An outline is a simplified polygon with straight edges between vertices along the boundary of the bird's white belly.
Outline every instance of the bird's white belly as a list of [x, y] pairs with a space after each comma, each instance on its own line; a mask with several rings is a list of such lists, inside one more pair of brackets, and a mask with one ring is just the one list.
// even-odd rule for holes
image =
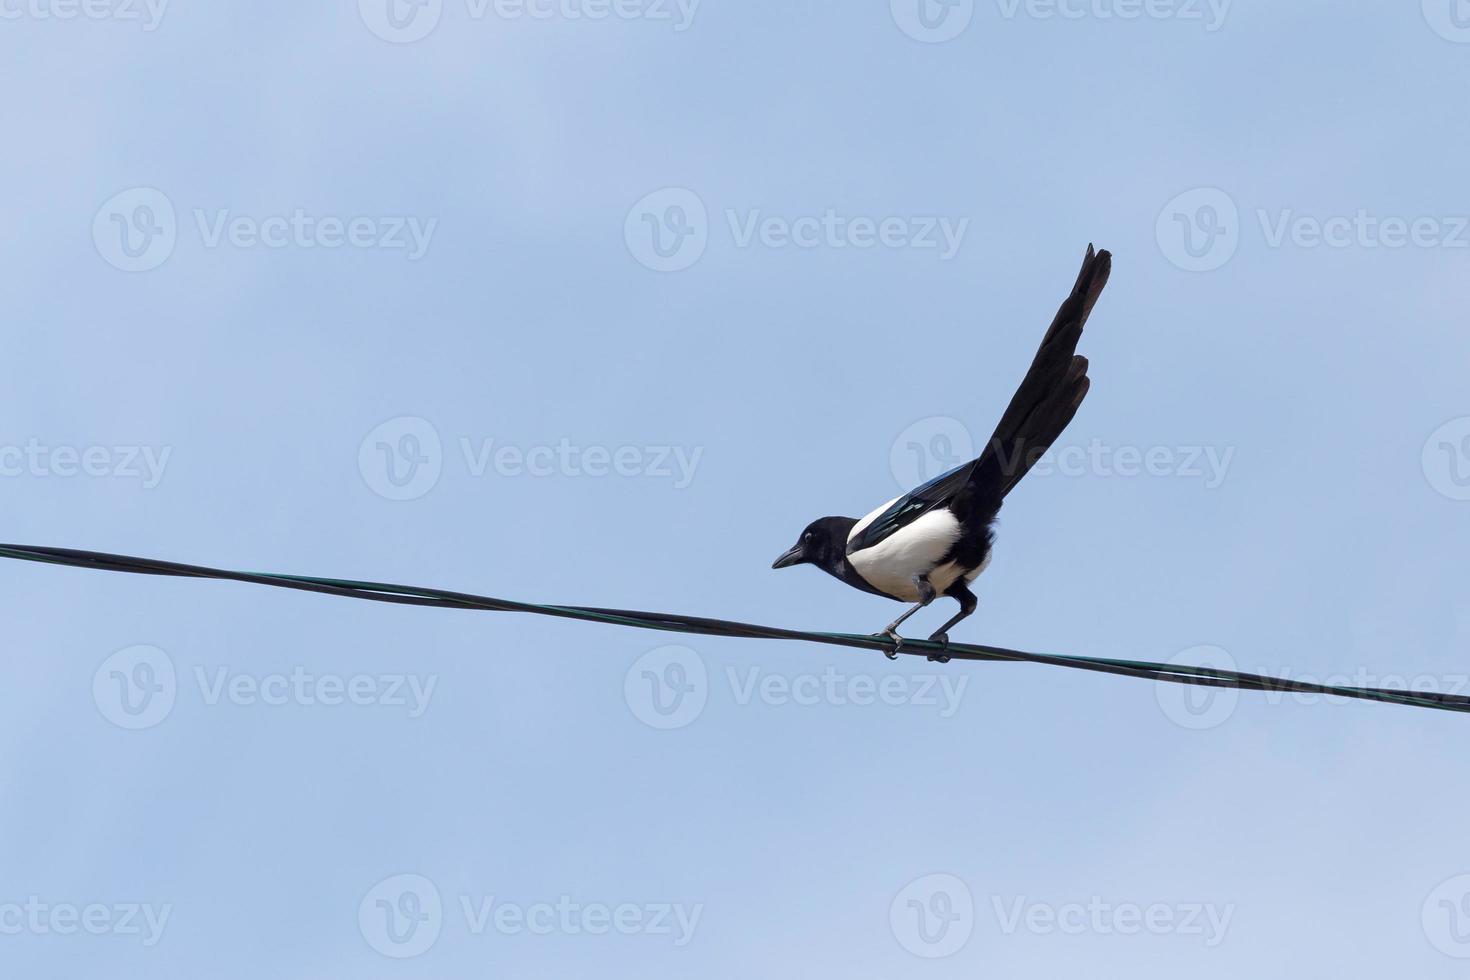
[[[962, 570], [953, 562], [940, 563], [962, 533], [959, 523], [950, 511], [942, 508], [927, 513], [874, 546], [849, 555], [848, 559], [858, 574], [880, 591], [907, 601], [919, 602], [919, 595], [912, 579], [917, 575], [927, 575], [936, 592], [944, 592], [960, 575]], [[885, 509], [887, 505], [857, 523], [851, 534], [856, 535]]]

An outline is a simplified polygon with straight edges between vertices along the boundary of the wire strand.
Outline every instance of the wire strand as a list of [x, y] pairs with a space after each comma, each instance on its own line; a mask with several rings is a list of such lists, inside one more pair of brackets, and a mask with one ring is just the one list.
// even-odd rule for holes
[[[894, 653], [892, 641], [883, 636], [785, 629], [713, 618], [618, 609], [537, 604], [415, 586], [284, 574], [242, 572], [129, 556], [55, 547], [0, 544], [0, 558], [124, 573], [233, 581], [369, 601], [443, 608], [523, 613], [657, 631], [754, 639], [799, 641]], [[942, 644], [922, 639], [906, 639], [897, 653], [918, 656], [943, 654], [956, 660], [1031, 663], [1187, 685], [1278, 693], [1322, 695], [1458, 712], [1470, 712], [1470, 697], [1445, 693], [1327, 685], [1207, 667], [1027, 652], [980, 644]]]

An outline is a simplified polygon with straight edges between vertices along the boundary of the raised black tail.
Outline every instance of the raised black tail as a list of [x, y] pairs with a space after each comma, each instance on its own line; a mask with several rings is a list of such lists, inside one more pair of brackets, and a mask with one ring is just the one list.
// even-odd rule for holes
[[969, 485], [979, 509], [998, 508], [1002, 501], [1061, 434], [1073, 418], [1090, 388], [1087, 358], [1075, 354], [1085, 324], [1111, 273], [1111, 254], [1105, 250], [1096, 252], [1090, 244], [1072, 293], [1064, 301], [1042, 341], [1035, 358], [980, 457]]
[[[927, 512], [946, 506], [967, 524], [989, 526], [1010, 490], [1022, 479], [1072, 420], [1089, 389], [1088, 360], [1074, 354], [1085, 323], [1109, 277], [1112, 256], [1106, 251], [1096, 253], [1090, 245], [1077, 281], [1045, 335], [1035, 359], [992, 436], [979, 457], [940, 476], [900, 498], [847, 540], [847, 555], [873, 546]], [[983, 550], [974, 557], [977, 564], [983, 557]]]

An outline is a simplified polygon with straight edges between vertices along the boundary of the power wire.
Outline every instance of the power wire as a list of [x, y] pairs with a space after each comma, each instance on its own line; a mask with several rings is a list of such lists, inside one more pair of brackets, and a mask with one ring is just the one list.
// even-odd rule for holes
[[[421, 587], [320, 577], [235, 571], [98, 552], [50, 547], [2, 544], [0, 558], [127, 573], [234, 581], [372, 601], [433, 607], [524, 613], [658, 631], [755, 639], [794, 640], [892, 653], [893, 642], [884, 636], [791, 630], [712, 618], [628, 610], [537, 604]], [[1470, 712], [1470, 697], [1443, 693], [1327, 685], [1214, 668], [1128, 660], [1032, 653], [987, 645], [950, 643], [947, 648], [929, 640], [907, 639], [898, 652], [910, 655], [944, 654], [956, 660], [1024, 662], [1113, 674], [1178, 684], [1279, 693], [1324, 695], [1459, 712]]]

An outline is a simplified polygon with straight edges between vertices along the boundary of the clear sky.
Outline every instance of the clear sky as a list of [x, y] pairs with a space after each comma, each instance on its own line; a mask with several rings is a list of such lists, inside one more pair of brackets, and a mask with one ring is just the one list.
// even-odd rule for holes
[[[771, 0], [336, 0], [327, 4], [0, 0], [5, 385], [0, 388], [0, 503], [10, 541], [108, 550], [237, 568], [417, 583], [535, 601], [659, 609], [818, 629], [876, 631], [900, 609], [807, 569], [768, 569], [811, 518], [865, 513], [987, 437], [1092, 240], [1116, 253], [1114, 275], [1083, 340], [1095, 384], [1061, 447], [1008, 501], [978, 611], [955, 638], [1072, 654], [1219, 663], [1292, 676], [1456, 690], [1470, 682], [1469, 196], [1470, 10], [1463, 1], [975, 0], [796, 4]], [[832, 648], [664, 635], [508, 615], [391, 607], [241, 586], [2, 564], [8, 678], [0, 692], [0, 974], [27, 978], [945, 977], [1461, 977], [1470, 953], [1469, 718], [1397, 707], [1246, 695], [1194, 702], [1140, 681], [1017, 665], [933, 665]], [[951, 614], [948, 601], [911, 622], [922, 636]]]

